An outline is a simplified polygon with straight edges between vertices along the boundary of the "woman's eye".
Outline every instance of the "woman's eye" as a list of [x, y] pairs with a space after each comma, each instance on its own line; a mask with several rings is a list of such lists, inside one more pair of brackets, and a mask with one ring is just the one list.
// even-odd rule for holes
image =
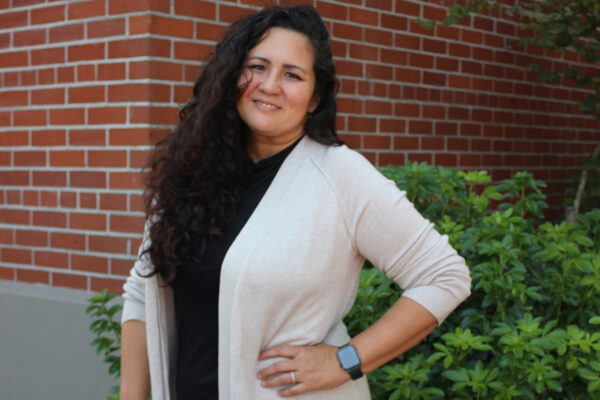
[[248, 68], [249, 69], [261, 71], [265, 69], [263, 65], [256, 64], [254, 65], [248, 65], [247, 69]]
[[302, 80], [297, 74], [291, 72], [287, 72], [285, 76], [293, 79]]

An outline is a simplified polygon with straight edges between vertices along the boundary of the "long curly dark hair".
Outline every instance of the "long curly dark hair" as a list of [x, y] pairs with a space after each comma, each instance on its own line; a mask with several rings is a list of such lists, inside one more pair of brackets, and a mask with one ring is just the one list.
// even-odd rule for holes
[[319, 96], [321, 102], [304, 121], [304, 133], [316, 141], [328, 145], [342, 144], [335, 130], [336, 105], [335, 96], [337, 86], [328, 32], [317, 11], [307, 4], [285, 8], [278, 6], [269, 7], [233, 23], [207, 59], [204, 67], [193, 89], [193, 99], [181, 110], [179, 125], [155, 146], [151, 161], [151, 171], [147, 177], [146, 206], [147, 219], [151, 222], [149, 230], [150, 244], [145, 250], [152, 262], [153, 269], [150, 275], [159, 274], [167, 284], [172, 282], [179, 266], [200, 261], [206, 241], [219, 239], [226, 224], [230, 222], [239, 204], [240, 190], [248, 166], [245, 151], [245, 140], [247, 127], [238, 114], [235, 104], [245, 89], [237, 86], [238, 79], [242, 71], [249, 51], [257, 45], [267, 30], [272, 27], [281, 27], [302, 33], [309, 39], [314, 51], [315, 94]]

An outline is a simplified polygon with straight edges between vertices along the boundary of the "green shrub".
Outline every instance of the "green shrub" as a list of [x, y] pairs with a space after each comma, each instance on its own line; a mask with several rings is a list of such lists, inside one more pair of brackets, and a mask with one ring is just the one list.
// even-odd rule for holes
[[[121, 304], [112, 304], [109, 308], [109, 303], [111, 303], [116, 296], [108, 294], [106, 289], [101, 292], [88, 299], [89, 305], [85, 311], [93, 320], [90, 326], [90, 330], [96, 338], [92, 341], [91, 346], [96, 348], [96, 353], [104, 355], [104, 362], [108, 364], [108, 373], [116, 379], [120, 378], [120, 362], [121, 326], [120, 321], [116, 320], [117, 314], [122, 308]], [[110, 390], [110, 394], [107, 400], [118, 400], [119, 396], [119, 386], [113, 386]]]
[[[545, 195], [540, 191], [545, 185], [526, 172], [521, 172], [495, 186], [485, 171], [464, 172], [420, 163], [409, 163], [404, 167], [386, 167], [381, 173], [396, 182], [425, 217], [435, 223], [438, 231], [448, 235], [451, 243], [468, 262], [473, 280], [471, 296], [438, 328], [425, 341], [368, 377], [374, 399], [437, 399], [448, 398], [471, 399], [600, 399], [600, 218], [600, 210], [595, 209], [580, 216], [577, 225], [544, 222]], [[352, 336], [371, 325], [402, 294], [400, 289], [368, 263], [362, 273], [357, 302], [346, 318]]]

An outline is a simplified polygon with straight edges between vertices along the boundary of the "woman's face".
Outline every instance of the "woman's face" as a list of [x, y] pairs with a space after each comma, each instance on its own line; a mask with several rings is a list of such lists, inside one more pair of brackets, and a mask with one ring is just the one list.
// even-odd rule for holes
[[267, 30], [261, 41], [250, 51], [242, 73], [238, 81], [238, 86], [246, 87], [236, 105], [239, 115], [249, 128], [251, 140], [271, 144], [284, 144], [293, 142], [303, 134], [303, 122], [308, 112], [312, 111], [318, 104], [318, 99], [314, 94], [315, 78], [313, 70], [313, 49], [309, 41], [303, 34], [283, 28], [275, 27]]

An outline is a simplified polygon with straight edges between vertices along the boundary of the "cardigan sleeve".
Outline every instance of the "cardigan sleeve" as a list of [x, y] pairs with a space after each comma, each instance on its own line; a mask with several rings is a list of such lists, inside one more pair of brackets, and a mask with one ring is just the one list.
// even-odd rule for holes
[[149, 226], [147, 222], [145, 227], [143, 240], [138, 252], [138, 257], [132, 268], [128, 277], [123, 287], [124, 293], [122, 296], [124, 300], [121, 321], [122, 324], [128, 320], [136, 320], [145, 321], [145, 299], [146, 279], [143, 275], [147, 274], [150, 270], [149, 266], [150, 261], [147, 254], [142, 254], [143, 250], [149, 245], [149, 235], [148, 230]]
[[403, 295], [415, 301], [434, 315], [439, 325], [470, 293], [470, 275], [464, 259], [449, 245], [447, 236], [439, 234], [431, 223], [422, 216], [407, 198], [405, 192], [399, 190], [394, 183], [383, 176], [362, 155], [343, 147], [340, 151], [346, 153], [336, 164], [338, 178], [341, 183], [339, 196], [345, 210], [347, 228], [357, 251], [398, 284], [404, 291]]

